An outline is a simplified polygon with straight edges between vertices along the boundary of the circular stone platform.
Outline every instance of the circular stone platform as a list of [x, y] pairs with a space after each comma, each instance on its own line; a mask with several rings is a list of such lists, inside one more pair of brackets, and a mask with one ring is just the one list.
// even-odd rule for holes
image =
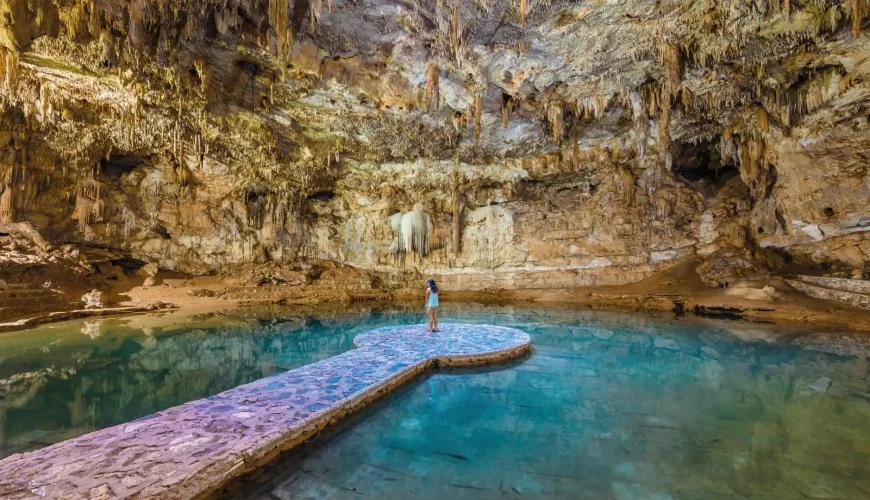
[[487, 325], [443, 324], [440, 332], [430, 333], [425, 325], [386, 327], [356, 336], [357, 348], [334, 357], [229, 390], [211, 397], [164, 410], [132, 422], [105, 429], [28, 453], [10, 456], [0, 462], [0, 497], [13, 499], [39, 497], [66, 499], [93, 498], [134, 498], [169, 499], [206, 497], [231, 479], [273, 460], [279, 452], [295, 447], [341, 417], [360, 408], [434, 365], [472, 365], [496, 362], [516, 357], [530, 350], [530, 336], [518, 330]]
[[518, 356], [528, 350], [531, 340], [527, 333], [515, 329], [490, 325], [480, 325], [442, 323], [438, 332], [428, 332], [428, 325], [412, 325], [385, 327], [358, 335], [354, 340], [354, 346], [358, 348], [393, 349], [404, 353], [410, 357], [423, 356], [444, 365], [452, 366], [482, 364]]

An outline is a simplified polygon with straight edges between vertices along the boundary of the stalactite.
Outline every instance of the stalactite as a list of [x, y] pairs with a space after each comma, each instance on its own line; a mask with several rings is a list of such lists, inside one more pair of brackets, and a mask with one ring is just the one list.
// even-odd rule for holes
[[134, 213], [125, 206], [122, 206], [120, 210], [121, 210], [121, 219], [123, 226], [122, 233], [124, 238], [126, 239], [130, 237], [132, 233], [136, 228], [136, 219]]
[[519, 10], [520, 22], [521, 26], [526, 26], [526, 19], [528, 8], [528, 0], [519, 0]]
[[211, 80], [212, 72], [206, 60], [202, 58], [198, 58], [194, 60], [194, 66], [200, 81], [200, 90], [203, 95], [207, 95]]
[[769, 122], [768, 115], [764, 107], [759, 107], [757, 111], [757, 116], [759, 127], [763, 132], [768, 132], [769, 128]]
[[461, 66], [461, 56], [462, 34], [463, 29], [460, 14], [460, 7], [461, 3], [457, 3], [452, 10], [451, 14], [450, 31], [450, 35], [451, 47], [453, 51], [454, 58], [457, 64]]
[[661, 46], [661, 54], [662, 62], [665, 72], [665, 90], [667, 95], [672, 98], [676, 97], [682, 85], [683, 64], [681, 52], [678, 46], [672, 43], [663, 43]]
[[88, 179], [79, 184], [75, 194], [75, 207], [73, 216], [78, 222], [80, 231], [84, 232], [89, 224], [105, 221], [106, 205], [102, 198], [102, 183], [94, 179]]
[[0, 212], [0, 223], [14, 223], [16, 218], [15, 201], [15, 194], [14, 187], [9, 185], [0, 185]]
[[792, 119], [792, 106], [786, 105], [781, 108], [780, 113], [780, 120], [783, 126], [787, 128], [791, 127]]
[[681, 91], [681, 99], [683, 106], [683, 108], [687, 114], [695, 109], [695, 100], [694, 96], [690, 90], [687, 86], [682, 86]]
[[436, 62], [432, 61], [427, 66], [427, 74], [426, 91], [425, 96], [427, 101], [426, 108], [431, 110], [431, 105], [434, 103], [436, 110], [440, 108], [440, 68]]
[[310, 0], [310, 27], [313, 32], [316, 27], [320, 23], [322, 14], [322, 4], [323, 0]]
[[205, 158], [208, 153], [208, 145], [205, 141], [200, 130], [195, 136], [194, 141], [194, 148], [196, 152], [199, 162], [199, 168], [202, 169], [205, 167]]
[[643, 98], [640, 92], [632, 92], [629, 97], [633, 115], [634, 127], [638, 137], [637, 148], [641, 161], [645, 157], [647, 140], [649, 136], [649, 116], [643, 102]]
[[551, 131], [554, 143], [560, 143], [564, 130], [563, 113], [562, 102], [555, 101], [550, 103], [548, 109], [548, 120], [551, 125]]
[[733, 131], [729, 128], [725, 128], [722, 132], [720, 140], [720, 155], [722, 164], [726, 164], [730, 161], [739, 166], [740, 161], [738, 154], [738, 150], [733, 141]]
[[44, 123], [48, 121], [49, 116], [50, 104], [50, 93], [48, 83], [44, 82], [40, 87], [40, 96], [39, 94], [40, 104], [39, 108], [40, 114], [40, 121]]
[[475, 96], [474, 105], [474, 144], [476, 148], [479, 143], [481, 132], [482, 103], [481, 95], [479, 93]]
[[289, 0], [270, 0], [269, 10], [270, 24], [274, 27], [275, 33], [276, 55], [281, 67], [281, 80], [283, 83], [286, 79], [287, 62], [288, 62], [294, 41], [294, 36], [292, 30], [289, 25], [288, 6]]
[[853, 22], [852, 33], [855, 38], [859, 38], [861, 31], [861, 26], [863, 21], [868, 15], [868, 0], [849, 0], [850, 14]]
[[461, 248], [460, 240], [461, 236], [461, 223], [460, 219], [461, 215], [461, 195], [459, 175], [459, 170], [460, 166], [458, 156], [456, 156], [452, 180], [452, 184], [453, 196], [452, 201], [453, 223], [453, 233], [452, 237], [453, 243], [453, 249], [454, 255], [458, 256]]
[[512, 97], [508, 95], [503, 93], [502, 98], [502, 105], [501, 109], [502, 115], [503, 128], [507, 128], [509, 123], [510, 117], [513, 110], [513, 101]]
[[5, 52], [5, 88], [10, 95], [14, 90], [18, 77], [19, 57], [17, 53], [13, 51], [7, 50]]
[[667, 90], [663, 89], [663, 94], [660, 101], [659, 134], [659, 142], [661, 163], [666, 171], [670, 171], [672, 166], [672, 156], [670, 150], [671, 143], [670, 128], [672, 113], [671, 101], [670, 96]]
[[421, 210], [415, 210], [404, 214], [400, 213], [395, 214], [388, 218], [388, 223], [396, 236], [396, 252], [407, 254], [416, 251], [419, 256], [426, 256], [430, 251], [430, 245], [431, 227], [429, 214]]
[[766, 197], [770, 186], [772, 185], [773, 179], [765, 160], [766, 145], [763, 141], [748, 139], [742, 142], [739, 149], [739, 163], [740, 177], [749, 189], [754, 201], [758, 202]]
[[180, 156], [182, 154], [180, 150], [180, 126], [177, 121], [174, 125], [171, 133], [172, 137], [172, 151], [173, 157], [177, 160]]
[[584, 119], [589, 119], [593, 118], [600, 119], [605, 115], [605, 112], [613, 96], [600, 94], [590, 98], [585, 98], [577, 101], [575, 105], [576, 111], [578, 115], [582, 113]]

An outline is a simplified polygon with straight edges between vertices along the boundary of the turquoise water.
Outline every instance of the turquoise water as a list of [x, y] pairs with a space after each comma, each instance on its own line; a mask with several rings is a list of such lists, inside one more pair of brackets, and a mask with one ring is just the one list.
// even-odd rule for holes
[[385, 314], [311, 316], [280, 310], [246, 312], [189, 320], [177, 325], [146, 316], [66, 322], [29, 331], [0, 334], [0, 457], [32, 450], [99, 429], [130, 421], [166, 408], [212, 395], [249, 382], [327, 358], [352, 348], [352, 341], [357, 334], [377, 327], [409, 321], [419, 321], [419, 317]]
[[[273, 463], [229, 485], [223, 493], [226, 498], [652, 498], [870, 498], [870, 395], [870, 344], [865, 337], [848, 335], [800, 335], [793, 330], [741, 324], [658, 319], [636, 315], [573, 310], [446, 305], [441, 320], [486, 323], [517, 327], [531, 334], [535, 352], [522, 360], [493, 368], [436, 372], [417, 380]], [[147, 317], [64, 323], [26, 332], [0, 335], [0, 455], [30, 450], [198, 398], [349, 350], [356, 334], [379, 326], [425, 322], [420, 311], [308, 316], [285, 308], [200, 318], [179, 323]]]
[[437, 372], [417, 381], [302, 447], [286, 453], [279, 461], [232, 484], [223, 493], [226, 498], [298, 499], [305, 498], [430, 498], [434, 499], [545, 498], [641, 499], [798, 498], [869, 498], [870, 488], [870, 388], [867, 339], [845, 335], [804, 335], [737, 324], [666, 322], [637, 316], [591, 312], [500, 310], [444, 314], [452, 320], [481, 321], [522, 328], [532, 334], [534, 353], [526, 359], [494, 369]]

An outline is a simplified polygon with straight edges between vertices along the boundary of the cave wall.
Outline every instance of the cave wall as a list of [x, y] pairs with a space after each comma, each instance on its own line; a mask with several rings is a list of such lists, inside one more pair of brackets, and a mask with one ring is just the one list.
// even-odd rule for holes
[[[7, 0], [0, 30], [0, 233], [38, 234], [50, 246], [76, 245], [101, 249], [189, 274], [226, 273], [234, 266], [326, 259], [382, 273], [416, 270], [463, 289], [585, 286], [634, 282], [690, 256], [705, 257], [768, 249], [790, 262], [811, 267], [865, 269], [870, 258], [870, 214], [868, 172], [870, 39], [864, 33], [868, 7], [866, 0], [767, 2], [660, 1], [592, 2], [344, 2], [316, 3], [270, 0], [142, 2], [40, 0]], [[410, 213], [419, 218], [413, 238], [391, 223]]]

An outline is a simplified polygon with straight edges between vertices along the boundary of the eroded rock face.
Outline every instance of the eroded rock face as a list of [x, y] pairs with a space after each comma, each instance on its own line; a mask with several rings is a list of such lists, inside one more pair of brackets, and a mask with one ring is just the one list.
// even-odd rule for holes
[[99, 290], [95, 289], [81, 297], [82, 302], [84, 303], [84, 307], [87, 309], [101, 308], [106, 306], [106, 293]]
[[[26, 223], [43, 262], [63, 243], [98, 248], [163, 269], [197, 275], [226, 273], [234, 265], [266, 265], [256, 278], [268, 283], [304, 284], [310, 277], [293, 267], [309, 258], [330, 260], [378, 273], [412, 269], [440, 278], [450, 288], [562, 287], [630, 283], [692, 255], [711, 256], [711, 263], [698, 269], [707, 284], [776, 270], [785, 262], [864, 272], [870, 257], [870, 181], [868, 176], [870, 43], [862, 33], [868, 9], [865, 0], [796, 1], [630, 0], [619, 2], [392, 2], [388, 0], [312, 2], [282, 0], [82, 2], [5, 2], [0, 31], [0, 230]], [[774, 250], [785, 259], [771, 260], [746, 248]]]

